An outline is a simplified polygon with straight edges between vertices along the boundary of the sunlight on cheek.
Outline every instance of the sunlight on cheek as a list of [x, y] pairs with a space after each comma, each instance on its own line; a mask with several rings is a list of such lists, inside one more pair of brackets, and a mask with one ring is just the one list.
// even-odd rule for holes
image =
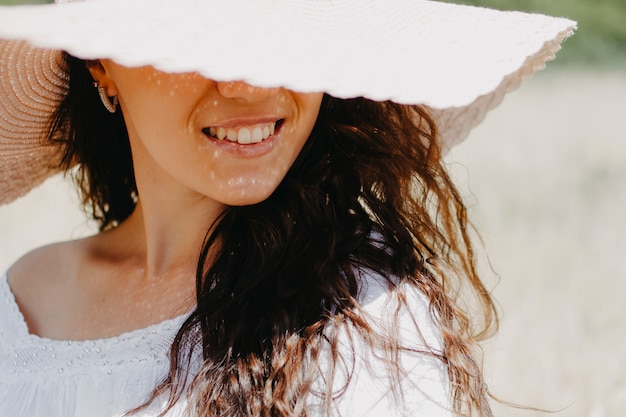
[[201, 84], [205, 84], [205, 82], [198, 83], [198, 76], [193, 74], [167, 74], [151, 68], [149, 73], [142, 78], [153, 86], [164, 92], [163, 90], [167, 89], [170, 96], [173, 96], [179, 93], [184, 94], [197, 94], [200, 90]]

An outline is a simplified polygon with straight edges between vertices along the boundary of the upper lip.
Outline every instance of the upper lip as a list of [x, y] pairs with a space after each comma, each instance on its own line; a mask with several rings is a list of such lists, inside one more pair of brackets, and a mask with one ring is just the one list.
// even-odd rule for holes
[[207, 128], [212, 127], [216, 128], [220, 127], [227, 128], [235, 128], [251, 126], [258, 125], [256, 124], [273, 123], [285, 118], [280, 116], [275, 116], [263, 116], [241, 117], [237, 117], [220, 121], [214, 124], [206, 124], [202, 127]]

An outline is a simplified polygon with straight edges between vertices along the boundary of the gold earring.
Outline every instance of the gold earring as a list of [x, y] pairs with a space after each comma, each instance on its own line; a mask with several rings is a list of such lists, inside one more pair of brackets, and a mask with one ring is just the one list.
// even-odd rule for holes
[[117, 96], [113, 96], [113, 99], [109, 98], [104, 87], [100, 86], [98, 82], [94, 82], [94, 87], [98, 88], [98, 93], [102, 103], [107, 110], [107, 111], [111, 113], [116, 113], [117, 107], [119, 101]]

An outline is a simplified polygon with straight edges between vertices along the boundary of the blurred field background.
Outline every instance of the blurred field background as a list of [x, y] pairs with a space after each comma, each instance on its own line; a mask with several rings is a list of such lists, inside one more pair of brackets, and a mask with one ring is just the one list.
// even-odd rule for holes
[[511, 95], [447, 158], [458, 183], [465, 193], [472, 217], [484, 240], [485, 252], [481, 258], [483, 277], [491, 287], [501, 312], [500, 333], [484, 344], [486, 370], [490, 389], [503, 399], [531, 407], [539, 407], [556, 413], [515, 409], [495, 403], [495, 416], [620, 417], [626, 415], [626, 265], [626, 38], [626, 0], [467, 0], [462, 3], [499, 8], [539, 12], [572, 18], [580, 23], [576, 35], [567, 41], [557, 60]]
[[[479, 257], [482, 273], [501, 311], [501, 326], [497, 336], [484, 343], [486, 371], [490, 388], [500, 398], [531, 407], [538, 407], [555, 413], [516, 409], [494, 402], [495, 416], [618, 417], [626, 415], [626, 215], [626, 0], [469, 0], [464, 3], [498, 8], [535, 11], [579, 20], [579, 31], [564, 47], [557, 60], [505, 99], [468, 138], [448, 155], [447, 162], [470, 207], [470, 215], [483, 237], [485, 250]], [[78, 202], [67, 183], [57, 176], [27, 196], [0, 210], [0, 269], [4, 269], [27, 250], [51, 241], [83, 236], [93, 230], [78, 209]]]

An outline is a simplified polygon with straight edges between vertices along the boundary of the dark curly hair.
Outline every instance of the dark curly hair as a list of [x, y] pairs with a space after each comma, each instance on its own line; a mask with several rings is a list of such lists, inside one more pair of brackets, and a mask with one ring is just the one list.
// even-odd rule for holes
[[[390, 287], [405, 283], [424, 293], [443, 336], [443, 351], [425, 351], [447, 366], [453, 407], [459, 415], [491, 416], [481, 368], [472, 355], [477, 341], [498, 326], [492, 299], [477, 275], [465, 205], [443, 166], [436, 125], [426, 108], [360, 99], [341, 100], [325, 95], [311, 137], [279, 186], [267, 200], [250, 206], [227, 208], [208, 232], [197, 264], [196, 283], [197, 305], [176, 336], [170, 351], [171, 373], [155, 391], [152, 398], [169, 391], [170, 407], [188, 391], [193, 409], [203, 416], [307, 416], [305, 401], [314, 380], [307, 367], [325, 349], [336, 352], [339, 337], [331, 330], [345, 326], [354, 329], [369, 346], [385, 346], [391, 376], [400, 379], [403, 372], [393, 360], [399, 351], [415, 347], [399, 345], [391, 336], [377, 332], [359, 311], [360, 271], [369, 270], [388, 278]], [[85, 62], [66, 54], [71, 86], [53, 121], [50, 137], [64, 138], [64, 169], [79, 164], [75, 174], [85, 204], [103, 230], [114, 227], [131, 215], [137, 200], [131, 152], [121, 110], [111, 115], [101, 107]], [[201, 372], [189, 381], [186, 372], [194, 355], [201, 355], [204, 362]], [[465, 306], [470, 295], [478, 309], [471, 314]], [[333, 356], [330, 372], [342, 362]], [[328, 405], [333, 393], [328, 391], [325, 400]], [[210, 263], [209, 249], [216, 252]]]

